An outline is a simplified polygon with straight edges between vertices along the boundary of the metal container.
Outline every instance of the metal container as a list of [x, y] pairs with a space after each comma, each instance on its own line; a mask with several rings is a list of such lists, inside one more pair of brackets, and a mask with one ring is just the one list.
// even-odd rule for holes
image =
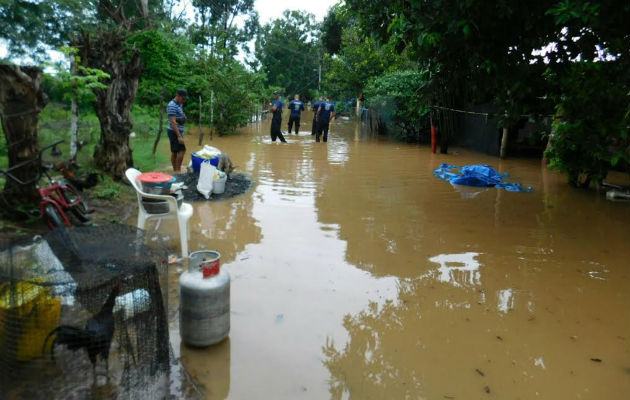
[[[167, 213], [169, 210], [168, 204], [166, 200], [155, 199], [147, 198], [143, 198], [142, 201], [144, 207], [147, 213], [154, 214], [160, 214]], [[184, 197], [181, 191], [171, 194], [176, 197], [178, 208], [181, 207], [182, 202], [183, 204]]]
[[177, 180], [174, 177], [170, 182], [160, 183], [159, 184], [153, 183], [149, 183], [140, 181], [142, 189], [145, 193], [154, 194], [161, 194], [159, 195], [171, 194], [171, 185]]
[[199, 347], [205, 347], [219, 342], [228, 336], [230, 328], [230, 277], [228, 273], [220, 268], [220, 254], [216, 251], [198, 251], [190, 254], [189, 259], [189, 270], [180, 275], [180, 334], [182, 341], [188, 345]]
[[170, 190], [171, 186], [176, 180], [176, 178], [168, 174], [157, 172], [146, 172], [148, 173], [143, 173], [138, 176], [137, 180], [140, 184], [143, 191], [147, 193], [154, 194], [170, 194]]

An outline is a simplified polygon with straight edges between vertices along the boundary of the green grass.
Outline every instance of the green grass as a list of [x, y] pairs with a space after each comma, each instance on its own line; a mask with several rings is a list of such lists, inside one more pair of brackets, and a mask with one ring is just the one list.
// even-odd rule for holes
[[116, 199], [120, 198], [121, 192], [121, 188], [122, 184], [113, 180], [110, 176], [104, 176], [99, 183], [99, 185], [95, 186], [90, 192], [90, 196], [92, 196], [101, 199]]
[[[168, 165], [168, 139], [164, 128], [156, 155], [152, 154], [153, 145], [159, 125], [159, 113], [157, 109], [135, 105], [132, 109], [132, 118], [134, 125], [135, 138], [130, 138], [130, 144], [133, 151], [134, 165], [142, 171], [161, 169]], [[66, 141], [58, 147], [63, 153], [58, 159], [68, 159], [70, 151], [70, 111], [68, 106], [54, 103], [50, 103], [41, 111], [38, 135], [40, 146], [44, 146], [62, 138]], [[92, 109], [88, 107], [79, 112], [79, 140], [86, 143], [80, 150], [77, 157], [78, 164], [86, 171], [95, 170], [93, 159], [94, 149], [100, 138], [100, 127], [98, 119]], [[7, 150], [4, 134], [0, 127], [0, 168], [8, 166]], [[44, 159], [55, 161], [49, 153], [44, 155]]]

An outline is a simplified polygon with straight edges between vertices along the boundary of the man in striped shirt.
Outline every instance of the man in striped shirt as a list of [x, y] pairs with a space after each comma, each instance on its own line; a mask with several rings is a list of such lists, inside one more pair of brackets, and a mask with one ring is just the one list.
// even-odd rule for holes
[[168, 122], [167, 133], [169, 138], [171, 150], [171, 161], [175, 175], [181, 173], [181, 167], [185, 153], [186, 148], [183, 136], [184, 132], [184, 125], [186, 121], [186, 116], [183, 109], [183, 105], [187, 99], [187, 91], [184, 89], [178, 89], [175, 98], [170, 101], [167, 106], [167, 114]]

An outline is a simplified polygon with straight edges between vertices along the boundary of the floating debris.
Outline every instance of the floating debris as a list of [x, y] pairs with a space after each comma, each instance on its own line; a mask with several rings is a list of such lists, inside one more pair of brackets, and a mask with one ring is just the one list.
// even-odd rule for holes
[[601, 363], [602, 361], [602, 359], [598, 358], [590, 358], [591, 361]]
[[476, 372], [481, 376], [485, 376], [485, 374], [479, 369], [475, 369]]

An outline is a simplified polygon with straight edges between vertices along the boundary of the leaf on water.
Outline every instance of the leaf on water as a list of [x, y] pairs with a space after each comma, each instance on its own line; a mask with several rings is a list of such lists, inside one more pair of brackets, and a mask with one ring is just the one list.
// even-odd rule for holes
[[489, 386], [485, 386], [484, 389], [486, 393], [490, 393], [490, 389]]
[[497, 339], [503, 341], [503, 338], [500, 336], [496, 336]]
[[479, 369], [475, 369], [476, 372], [481, 376], [485, 376], [485, 374]]
[[602, 362], [602, 359], [598, 358], [590, 358], [591, 361], [596, 362]]

